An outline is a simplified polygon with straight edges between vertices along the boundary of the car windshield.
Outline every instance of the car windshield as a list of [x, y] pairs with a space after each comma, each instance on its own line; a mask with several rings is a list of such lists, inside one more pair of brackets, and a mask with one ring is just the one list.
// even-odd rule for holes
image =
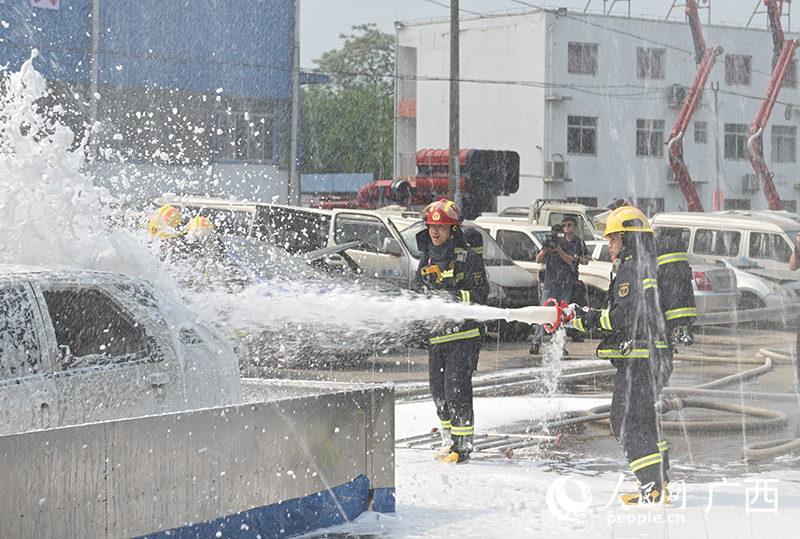
[[[483, 238], [484, 247], [483, 254], [484, 264], [487, 266], [500, 266], [513, 265], [514, 263], [490, 235], [482, 227], [468, 227], [478, 230]], [[402, 238], [414, 258], [420, 258], [423, 254], [417, 247], [416, 236], [424, 227], [424, 223], [420, 221], [411, 225], [400, 232]]]
[[246, 270], [264, 279], [285, 279], [289, 280], [312, 279], [318, 279], [323, 276], [312, 268], [303, 260], [291, 255], [287, 251], [268, 243], [256, 240], [230, 237], [223, 237], [222, 241], [230, 257]]

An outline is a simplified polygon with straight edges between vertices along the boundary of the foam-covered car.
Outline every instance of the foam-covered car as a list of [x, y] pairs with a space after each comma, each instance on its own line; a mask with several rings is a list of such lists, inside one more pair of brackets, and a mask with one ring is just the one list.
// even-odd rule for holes
[[85, 270], [62, 269], [56, 270], [16, 266], [0, 266], [0, 434], [10, 433], [240, 403], [242, 396], [236, 359], [232, 348], [213, 330], [201, 325], [180, 301], [142, 281], [125, 275]]

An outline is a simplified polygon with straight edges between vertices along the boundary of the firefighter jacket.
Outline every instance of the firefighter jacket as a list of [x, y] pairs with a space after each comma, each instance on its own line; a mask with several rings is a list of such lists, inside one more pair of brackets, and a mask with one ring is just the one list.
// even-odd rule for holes
[[692, 282], [694, 277], [683, 241], [677, 238], [664, 238], [657, 241], [658, 265], [658, 280], [660, 304], [665, 317], [668, 330], [683, 326], [689, 327], [696, 319], [697, 313]]
[[[489, 286], [482, 257], [467, 246], [462, 232], [459, 227], [442, 246], [434, 247], [430, 239], [426, 228], [417, 235], [418, 248], [423, 252], [412, 285], [413, 290], [431, 295], [437, 295], [451, 301], [467, 304], [471, 303], [484, 304], [488, 296]], [[459, 321], [442, 320], [436, 324], [430, 336], [430, 344], [440, 344], [465, 339], [480, 337], [479, 323], [471, 320]], [[435, 283], [430, 272], [423, 277], [423, 270], [437, 266], [443, 276]]]
[[598, 357], [609, 359], [616, 367], [620, 361], [650, 358], [655, 376], [665, 383], [672, 371], [672, 353], [668, 346], [666, 326], [660, 304], [654, 256], [652, 262], [647, 261], [641, 262], [635, 258], [629, 256], [623, 259], [616, 276], [610, 285], [608, 297], [608, 307], [601, 310], [578, 311], [575, 326], [580, 332], [600, 328], [603, 338], [596, 352]]

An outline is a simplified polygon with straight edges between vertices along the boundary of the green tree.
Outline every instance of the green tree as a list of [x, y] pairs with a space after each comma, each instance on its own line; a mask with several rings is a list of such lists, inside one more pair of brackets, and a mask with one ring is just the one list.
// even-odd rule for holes
[[394, 36], [381, 32], [374, 24], [352, 26], [354, 34], [340, 36], [344, 41], [343, 48], [323, 53], [320, 59], [314, 61], [318, 66], [317, 71], [330, 77], [328, 84], [304, 86], [301, 96], [301, 169], [303, 173], [373, 173], [376, 180], [391, 179], [393, 174], [393, 112]]

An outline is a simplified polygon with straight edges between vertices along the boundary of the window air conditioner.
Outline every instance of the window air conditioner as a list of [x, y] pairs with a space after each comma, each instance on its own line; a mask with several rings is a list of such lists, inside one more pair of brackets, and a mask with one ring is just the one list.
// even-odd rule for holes
[[759, 182], [757, 176], [753, 173], [747, 173], [743, 175], [743, 191], [750, 192], [756, 192], [760, 190]]
[[555, 180], [566, 180], [568, 176], [568, 162], [562, 161], [547, 161], [547, 176]]
[[677, 108], [682, 106], [687, 96], [687, 90], [683, 85], [679, 84], [673, 84], [668, 88], [667, 93], [667, 101], [669, 106]]

